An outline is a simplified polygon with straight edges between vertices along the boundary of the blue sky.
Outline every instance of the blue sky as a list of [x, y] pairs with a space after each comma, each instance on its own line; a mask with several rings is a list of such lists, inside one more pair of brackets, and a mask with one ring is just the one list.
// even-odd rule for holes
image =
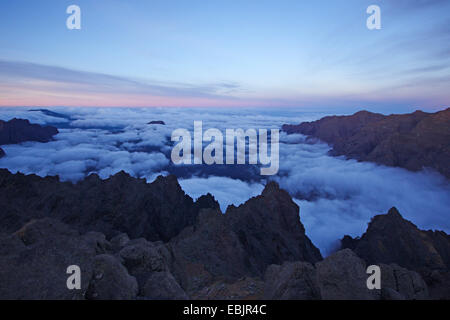
[[[273, 1], [221, 1], [65, 0], [51, 1], [1, 0], [0, 6], [0, 106], [30, 105], [109, 106], [256, 106], [320, 108], [360, 107], [375, 110], [441, 109], [450, 103], [450, 0], [421, 0]], [[80, 5], [82, 30], [66, 29], [66, 8], [72, 4]], [[382, 30], [366, 29], [367, 8], [371, 3], [381, 7]]]

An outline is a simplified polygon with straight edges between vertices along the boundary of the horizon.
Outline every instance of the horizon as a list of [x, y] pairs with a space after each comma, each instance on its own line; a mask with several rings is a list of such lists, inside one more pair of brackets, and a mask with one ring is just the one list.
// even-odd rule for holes
[[[0, 107], [120, 107], [286, 108], [303, 109], [314, 112], [325, 110], [337, 113], [364, 109], [373, 112], [407, 113], [416, 110], [431, 112], [445, 109], [449, 106], [450, 94], [447, 89], [450, 83], [450, 31], [447, 18], [439, 13], [450, 9], [450, 2], [441, 0], [425, 1], [350, 1], [338, 4], [328, 1], [311, 4], [287, 0], [275, 3], [269, 1], [240, 3], [236, 1], [205, 4], [199, 1], [166, 3], [159, 1], [148, 2], [136, 0], [125, 3], [120, 1], [43, 1], [30, 3], [20, 0], [0, 3], [0, 28], [10, 31], [2, 37], [0, 51]], [[367, 7], [374, 4], [381, 8], [381, 30], [370, 30], [366, 27]], [[67, 30], [67, 6], [77, 4], [81, 10], [81, 30]]]

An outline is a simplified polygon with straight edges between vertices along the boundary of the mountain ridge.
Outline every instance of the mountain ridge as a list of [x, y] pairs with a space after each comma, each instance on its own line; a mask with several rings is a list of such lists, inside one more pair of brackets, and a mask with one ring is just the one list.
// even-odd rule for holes
[[282, 130], [289, 134], [298, 133], [324, 141], [332, 146], [331, 155], [338, 156], [342, 155], [360, 161], [367, 161], [389, 166], [400, 167], [413, 171], [419, 171], [426, 167], [432, 168], [450, 179], [450, 136], [450, 108], [447, 109], [433, 113], [426, 113], [418, 110], [412, 113], [399, 115], [395, 114], [386, 116], [381, 114], [365, 111], [361, 111], [349, 116], [329, 116], [313, 122], [304, 122], [298, 125], [283, 125]]

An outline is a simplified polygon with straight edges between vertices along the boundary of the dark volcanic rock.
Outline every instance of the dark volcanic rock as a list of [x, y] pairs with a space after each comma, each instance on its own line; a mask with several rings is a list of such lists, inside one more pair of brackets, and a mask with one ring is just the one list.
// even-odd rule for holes
[[17, 119], [15, 118], [7, 122], [0, 119], [0, 145], [11, 144], [15, 144], [27, 141], [47, 142], [51, 140], [53, 136], [57, 134], [58, 130], [54, 127], [48, 126], [41, 126], [37, 124], [32, 124], [27, 120]]
[[388, 265], [380, 264], [381, 274], [381, 283], [382, 287], [381, 296], [382, 299], [391, 300], [395, 297], [395, 299], [418, 300], [426, 299], [429, 297], [428, 288], [425, 282], [419, 274], [413, 271], [410, 271], [395, 264]]
[[185, 300], [189, 299], [189, 298], [181, 287], [170, 272], [166, 271], [160, 272], [153, 272], [149, 277], [146, 282], [142, 291], [142, 296], [147, 299], [158, 300]]
[[[93, 273], [93, 261], [98, 252], [90, 235], [81, 235], [67, 226], [55, 220], [49, 219], [43, 219], [30, 222], [14, 234], [1, 236], [0, 257], [0, 299], [83, 299]], [[67, 268], [72, 265], [78, 265], [81, 270], [81, 290], [68, 290], [66, 283], [68, 277]]]
[[377, 299], [377, 295], [376, 291], [369, 290], [366, 284], [367, 278], [365, 262], [349, 249], [345, 249], [337, 252], [331, 255], [322, 261], [316, 264], [317, 274], [320, 291], [323, 299], [332, 300], [370, 300]]
[[203, 195], [197, 199], [196, 203], [199, 209], [210, 208], [218, 210], [220, 210], [220, 205], [210, 193]]
[[93, 263], [93, 276], [90, 282], [89, 287], [86, 293], [86, 298], [90, 300], [128, 300], [136, 298], [138, 291], [138, 285], [136, 279], [128, 274], [127, 270], [116, 257], [106, 254], [95, 256]]
[[156, 121], [151, 121], [147, 123], [150, 125], [154, 125], [156, 124], [161, 125], [165, 125], [165, 122], [160, 120], [154, 120]]
[[287, 262], [282, 265], [272, 265], [267, 268], [265, 276], [265, 280], [264, 299], [273, 300], [316, 300], [321, 298], [321, 296], [315, 268], [310, 263], [302, 262]]
[[[46, 218], [31, 221], [18, 231], [8, 235], [0, 233], [0, 299], [54, 299], [125, 300], [134, 299], [138, 297], [148, 299], [184, 299], [188, 298], [174, 278], [168, 271], [161, 253], [164, 249], [148, 253], [139, 248], [159, 248], [161, 244], [148, 242], [144, 239], [132, 240], [119, 253], [114, 251], [114, 246], [106, 240], [103, 234], [95, 232], [90, 232], [83, 235], [66, 225], [54, 219]], [[81, 273], [81, 289], [69, 290], [66, 285], [68, 277], [67, 268], [72, 265], [80, 266]], [[135, 279], [134, 275], [140, 276], [140, 283]]]
[[205, 209], [200, 212], [196, 224], [185, 229], [176, 237], [169, 242], [169, 250], [173, 258], [171, 266], [175, 276], [179, 281], [182, 286], [190, 295], [213, 283], [216, 277], [222, 277], [230, 282], [249, 273], [249, 267], [247, 254], [241, 244], [238, 237], [230, 228], [224, 215], [218, 210]]
[[427, 285], [421, 276], [417, 273], [398, 266], [394, 264], [388, 265], [380, 264], [381, 274], [381, 289], [368, 290], [366, 283], [368, 276], [366, 272], [366, 263], [349, 249], [339, 251], [313, 266], [309, 263], [299, 262], [289, 262], [282, 265], [272, 265], [266, 270], [264, 299], [302, 299], [353, 300], [375, 300], [429, 299]]
[[[374, 216], [368, 226], [367, 230], [360, 239], [353, 239], [352, 249], [369, 264], [383, 263], [387, 264], [394, 263], [409, 269], [418, 271], [430, 269], [444, 269], [448, 268], [444, 257], [438, 252], [440, 251], [448, 256], [450, 249], [450, 238], [439, 233], [436, 237], [430, 236], [430, 233], [419, 230], [416, 226], [402, 217], [396, 208], [391, 208], [387, 214]], [[439, 242], [439, 251], [435, 246], [434, 241]]]
[[33, 175], [12, 174], [5, 170], [0, 170], [0, 231], [13, 232], [31, 219], [51, 216], [75, 227], [84, 232], [92, 230], [99, 231], [110, 237], [122, 232], [126, 233], [132, 238], [144, 237], [151, 241], [163, 240], [167, 241], [177, 234], [185, 227], [193, 224], [200, 208], [185, 194], [174, 176], [159, 177], [152, 183], [148, 185], [144, 179], [135, 179], [122, 171], [106, 180], [102, 180], [95, 174], [76, 184], [58, 182], [58, 177], [49, 177], [43, 178]]
[[[139, 295], [149, 299], [168, 299], [173, 295], [173, 299], [185, 299], [187, 296], [176, 281], [170, 272], [168, 264], [170, 260], [170, 255], [167, 249], [161, 242], [153, 243], [141, 238], [142, 239], [131, 240], [122, 248], [118, 254], [122, 262], [126, 267], [132, 276], [136, 277], [140, 288]], [[159, 279], [161, 282], [159, 286], [157, 282]]]
[[238, 237], [243, 246], [244, 250], [248, 253], [248, 257], [251, 269], [260, 274], [264, 274], [266, 266], [273, 264], [279, 264], [285, 261], [304, 261], [314, 263], [322, 259], [320, 252], [305, 234], [305, 229], [299, 218], [299, 208], [293, 201], [289, 194], [284, 190], [279, 188], [278, 184], [274, 182], [269, 182], [260, 196], [252, 198], [238, 207], [229, 206], [225, 214], [229, 221], [231, 227]]
[[450, 108], [436, 113], [426, 113], [418, 111], [411, 114], [386, 116], [365, 111], [361, 111], [349, 116], [337, 116], [325, 117], [315, 122], [305, 122], [298, 125], [284, 125], [282, 129], [288, 133], [299, 133], [317, 138], [332, 145], [332, 155], [342, 155], [362, 161], [370, 161], [389, 166], [396, 166], [415, 171], [428, 167], [435, 169], [448, 178], [450, 177], [450, 123]]
[[234, 282], [218, 281], [209, 286], [204, 288], [193, 296], [194, 299], [205, 300], [258, 300], [263, 298], [264, 282], [259, 279], [250, 277], [243, 277]]

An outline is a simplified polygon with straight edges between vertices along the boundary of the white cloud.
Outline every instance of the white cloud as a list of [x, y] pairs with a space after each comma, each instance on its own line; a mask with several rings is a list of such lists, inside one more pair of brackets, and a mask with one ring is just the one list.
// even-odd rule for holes
[[195, 177], [188, 179], [180, 179], [179, 182], [184, 191], [189, 195], [195, 199], [210, 192], [219, 203], [222, 211], [225, 212], [227, 207], [232, 204], [237, 206], [243, 203], [252, 197], [259, 195], [265, 187], [261, 184], [257, 183], [248, 183], [240, 180], [223, 177], [211, 176], [207, 178], [201, 178]]

